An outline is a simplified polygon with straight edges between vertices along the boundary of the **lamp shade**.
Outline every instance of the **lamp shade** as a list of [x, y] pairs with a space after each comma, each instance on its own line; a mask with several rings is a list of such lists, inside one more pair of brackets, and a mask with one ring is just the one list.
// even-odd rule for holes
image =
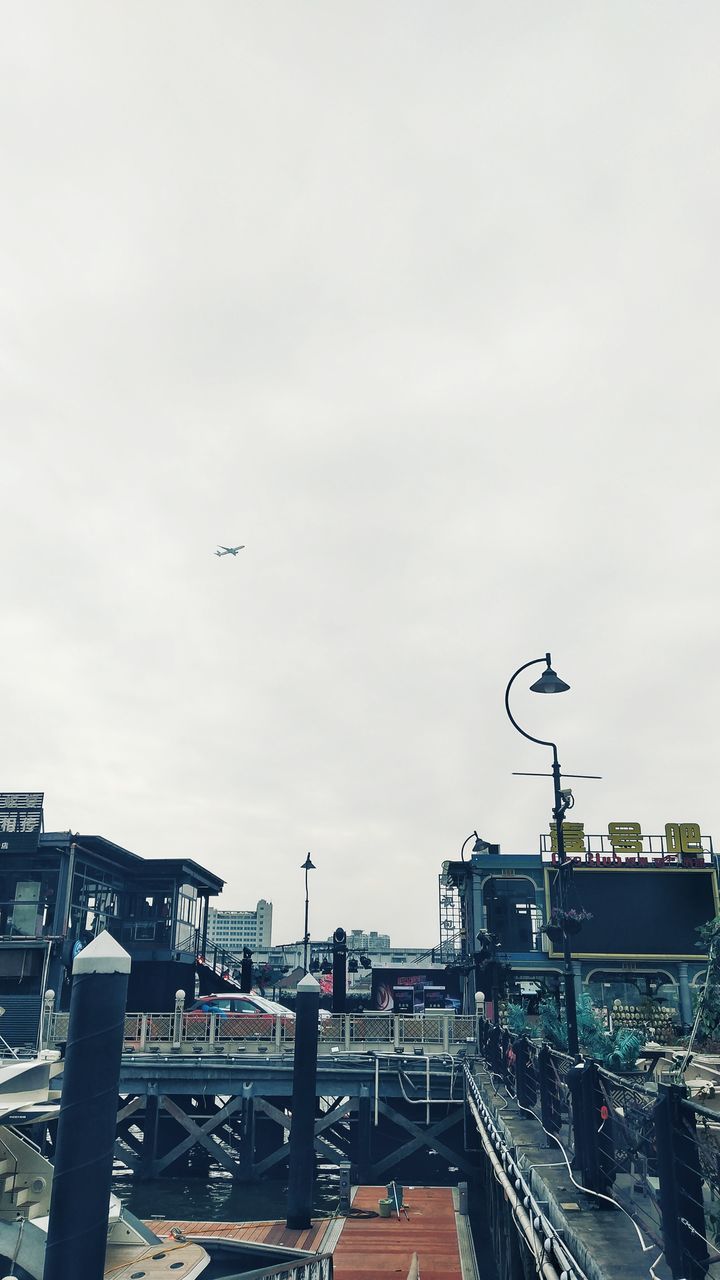
[[308, 871], [316, 869], [315, 865], [311, 861], [310, 853], [308, 853], [305, 861], [302, 865], [301, 869]]
[[569, 690], [570, 686], [557, 676], [556, 672], [549, 665], [538, 680], [529, 687], [532, 692], [547, 694], [560, 693]]

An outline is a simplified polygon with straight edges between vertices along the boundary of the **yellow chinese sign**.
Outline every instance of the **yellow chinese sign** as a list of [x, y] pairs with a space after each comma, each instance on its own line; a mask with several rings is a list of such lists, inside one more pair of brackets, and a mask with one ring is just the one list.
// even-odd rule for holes
[[[635, 821], [614, 821], [609, 823], [607, 835], [586, 835], [583, 822], [563, 822], [564, 851], [569, 858], [581, 855], [586, 862], [605, 864], [621, 861], [631, 861], [640, 865], [657, 865], [681, 860], [684, 865], [703, 864], [709, 855], [711, 844], [704, 845], [699, 824], [690, 822], [681, 823], [673, 822], [665, 824], [664, 836], [643, 836], [640, 823]], [[557, 860], [558, 850], [557, 824], [551, 822], [548, 836], [541, 840], [542, 853], [551, 854], [553, 862]]]

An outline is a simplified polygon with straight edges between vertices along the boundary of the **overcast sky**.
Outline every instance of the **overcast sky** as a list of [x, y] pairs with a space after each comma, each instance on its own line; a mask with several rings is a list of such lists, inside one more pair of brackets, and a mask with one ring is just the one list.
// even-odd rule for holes
[[[542, 700], [519, 688], [514, 710], [531, 732], [558, 740], [563, 767], [604, 777], [577, 785], [574, 817], [598, 833], [612, 820], [637, 819], [648, 834], [691, 819], [718, 841], [718, 580], [720, 104], [718, 4], [647, 3], [283, 2], [4, 3], [0, 50], [1, 729], [0, 789], [44, 789], [46, 828], [98, 833], [145, 856], [191, 856], [228, 880], [220, 905], [249, 908], [262, 896], [274, 902], [274, 942], [302, 936], [304, 856], [312, 851], [310, 932], [324, 938], [337, 925], [388, 932], [396, 943], [431, 946], [438, 938], [437, 872], [474, 828], [509, 852], [534, 852], [551, 816], [551, 781], [510, 775], [549, 767], [549, 753], [518, 736], [504, 716], [503, 688], [516, 666], [549, 650], [571, 693]], [[237, 558], [214, 558], [216, 543], [246, 543]]]

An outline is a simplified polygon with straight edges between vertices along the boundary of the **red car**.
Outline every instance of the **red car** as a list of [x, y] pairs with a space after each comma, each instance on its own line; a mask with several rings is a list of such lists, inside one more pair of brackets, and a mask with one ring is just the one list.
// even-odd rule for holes
[[203, 1032], [210, 1014], [218, 1014], [217, 1033], [221, 1039], [245, 1038], [249, 1037], [268, 1038], [273, 1034], [278, 1018], [281, 1023], [283, 1036], [287, 1038], [294, 1030], [295, 1016], [293, 1012], [275, 1002], [253, 993], [243, 994], [220, 993], [207, 995], [197, 1000], [187, 1012], [187, 1027], [189, 1035], [193, 1036], [192, 1023], [197, 1020], [199, 1030], [202, 1022]]

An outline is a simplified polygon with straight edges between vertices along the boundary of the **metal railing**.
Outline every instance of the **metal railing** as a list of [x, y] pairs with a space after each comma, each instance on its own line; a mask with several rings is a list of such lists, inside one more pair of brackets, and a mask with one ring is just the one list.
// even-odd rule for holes
[[288, 1260], [268, 1268], [263, 1267], [249, 1272], [238, 1273], [237, 1277], [230, 1276], [227, 1280], [333, 1280], [333, 1260], [331, 1254], [322, 1254], [310, 1258], [298, 1260]]
[[551, 1146], [558, 1147], [567, 1163], [569, 1178], [592, 1195], [610, 1201], [630, 1215], [639, 1231], [664, 1254], [674, 1280], [701, 1280], [711, 1263], [720, 1264], [720, 1115], [692, 1100], [684, 1084], [657, 1082], [642, 1071], [614, 1072], [590, 1058], [573, 1059], [545, 1044], [512, 1034], [481, 1019], [478, 1042], [495, 1091], [500, 1092], [540, 1123]]
[[[232, 1044], [265, 1046], [268, 1050], [281, 1051], [294, 1043], [295, 1023], [293, 1015], [175, 1012], [125, 1014], [125, 1048], [139, 1051], [166, 1047], [201, 1052], [223, 1049]], [[440, 1012], [421, 1015], [398, 1015], [378, 1013], [334, 1014], [318, 1023], [319, 1050], [337, 1048], [348, 1051], [359, 1048], [380, 1047], [396, 1050], [422, 1048], [432, 1051], [449, 1053], [460, 1048], [476, 1050], [479, 1020], [474, 1016]], [[49, 1013], [45, 1018], [44, 1037], [46, 1048], [61, 1045], [67, 1038], [69, 1013]]]

